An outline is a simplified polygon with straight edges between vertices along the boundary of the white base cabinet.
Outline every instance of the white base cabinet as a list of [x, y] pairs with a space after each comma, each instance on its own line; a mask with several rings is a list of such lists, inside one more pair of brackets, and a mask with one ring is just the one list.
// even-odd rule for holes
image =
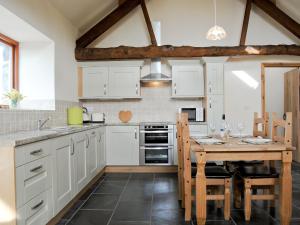
[[73, 198], [75, 196], [105, 167], [104, 142], [104, 132], [100, 132], [105, 128], [98, 128], [61, 137], [55, 139], [55, 154], [53, 158], [54, 177], [53, 181], [55, 213], [57, 213], [67, 205]]
[[54, 146], [53, 165], [54, 170], [53, 173], [53, 180], [54, 202], [54, 212], [57, 213], [66, 206], [67, 203], [73, 198], [75, 191], [75, 185], [74, 162], [74, 156], [73, 152], [74, 148], [73, 143], [71, 140], [71, 136], [64, 136], [53, 140], [54, 141], [53, 146]]
[[139, 165], [139, 126], [108, 126], [106, 134], [107, 136], [107, 144], [106, 151], [107, 165]]

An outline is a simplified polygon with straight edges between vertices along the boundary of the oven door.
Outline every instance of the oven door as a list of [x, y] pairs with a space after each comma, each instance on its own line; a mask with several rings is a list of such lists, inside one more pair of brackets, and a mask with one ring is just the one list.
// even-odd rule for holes
[[159, 146], [156, 145], [152, 146], [141, 146], [140, 149], [140, 165], [172, 165], [173, 163], [173, 146]]
[[173, 145], [173, 129], [172, 125], [170, 125], [165, 129], [140, 129], [140, 145], [143, 146], [164, 146]]

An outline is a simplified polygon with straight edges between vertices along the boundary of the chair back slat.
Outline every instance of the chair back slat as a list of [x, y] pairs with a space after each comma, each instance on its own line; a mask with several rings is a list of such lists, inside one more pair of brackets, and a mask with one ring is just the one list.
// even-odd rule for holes
[[[253, 136], [256, 137], [260, 136], [266, 138], [264, 137], [269, 137], [269, 114], [267, 111], [262, 118], [259, 118], [257, 112], [254, 113], [253, 128]], [[259, 125], [261, 125], [261, 129], [259, 129]]]
[[[280, 119], [278, 118], [276, 113], [272, 113], [272, 139], [273, 141], [285, 144], [288, 147], [292, 147], [292, 114], [291, 112], [287, 112], [286, 114], [285, 112], [285, 119]], [[284, 132], [284, 135], [280, 134], [279, 134], [278, 130], [279, 128], [283, 128]]]

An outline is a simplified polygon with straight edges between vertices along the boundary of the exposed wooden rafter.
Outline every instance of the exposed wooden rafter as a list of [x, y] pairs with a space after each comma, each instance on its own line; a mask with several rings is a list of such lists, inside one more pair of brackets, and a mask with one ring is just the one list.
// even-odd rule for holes
[[292, 33], [299, 38], [300, 38], [300, 24], [298, 23], [286, 14], [275, 5], [272, 1], [268, 0], [252, 0], [252, 2], [270, 16], [276, 21], [283, 26]]
[[145, 0], [141, 0], [141, 5], [145, 20], [147, 26], [151, 41], [152, 45], [157, 45], [157, 41], [155, 36], [151, 22], [148, 12], [145, 2]]
[[240, 40], [240, 45], [245, 45], [246, 38], [248, 27], [250, 15], [251, 8], [252, 2], [252, 0], [247, 0], [245, 10], [242, 29]]
[[141, 0], [127, 0], [120, 5], [113, 11], [83, 35], [76, 41], [76, 47], [81, 48], [87, 47], [90, 44], [95, 40], [102, 34], [119, 21], [131, 11], [141, 3]]
[[78, 61], [108, 60], [136, 59], [167, 57], [173, 58], [190, 57], [188, 58], [196, 57], [227, 56], [250, 55], [293, 55], [300, 56], [300, 45], [273, 45], [243, 46], [221, 47], [214, 46], [210, 47], [198, 47], [184, 46], [178, 47], [166, 45], [164, 46], [155, 46], [151, 45], [146, 47], [133, 47], [123, 46], [112, 48], [77, 48], [75, 51], [75, 56]]

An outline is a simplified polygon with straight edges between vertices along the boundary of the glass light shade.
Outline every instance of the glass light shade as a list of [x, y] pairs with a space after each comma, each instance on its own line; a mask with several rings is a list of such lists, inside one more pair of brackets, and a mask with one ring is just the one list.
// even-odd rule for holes
[[227, 35], [225, 30], [221, 27], [216, 25], [214, 26], [208, 30], [206, 37], [209, 40], [221, 40], [225, 38], [226, 38]]

